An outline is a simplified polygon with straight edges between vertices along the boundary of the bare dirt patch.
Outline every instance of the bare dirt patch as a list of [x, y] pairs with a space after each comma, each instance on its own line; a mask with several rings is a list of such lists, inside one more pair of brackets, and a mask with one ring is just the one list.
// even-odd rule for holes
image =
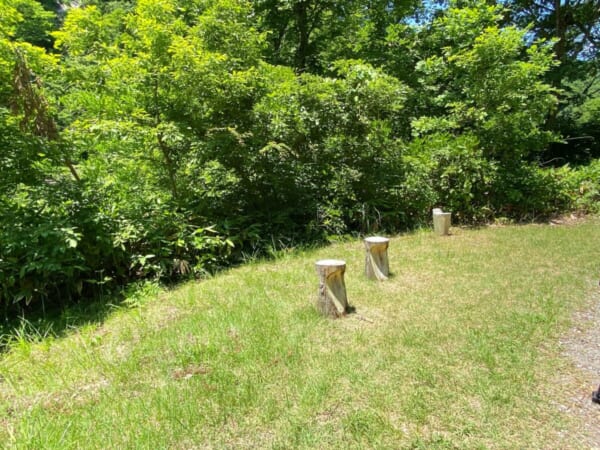
[[581, 214], [572, 213], [567, 215], [563, 215], [554, 218], [549, 221], [549, 225], [576, 225], [585, 222], [588, 218], [585, 214]]
[[186, 379], [186, 380], [198, 375], [204, 375], [208, 374], [210, 370], [206, 367], [202, 365], [193, 365], [183, 368], [179, 368], [173, 371], [172, 375], [174, 379]]

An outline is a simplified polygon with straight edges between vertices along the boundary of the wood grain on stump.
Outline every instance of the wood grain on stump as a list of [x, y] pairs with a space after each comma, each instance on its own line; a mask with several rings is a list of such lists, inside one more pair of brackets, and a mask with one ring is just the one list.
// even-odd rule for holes
[[345, 315], [348, 310], [348, 304], [344, 279], [344, 275], [346, 267], [346, 261], [330, 259], [325, 260], [320, 260], [316, 262], [316, 270], [319, 277], [319, 285], [317, 307], [320, 313], [328, 317], [332, 317], [336, 318]]
[[384, 237], [375, 236], [364, 239], [365, 249], [366, 249], [365, 266], [365, 275], [370, 279], [376, 279], [382, 281], [387, 279], [389, 275], [389, 264], [387, 252], [389, 244], [389, 239]]

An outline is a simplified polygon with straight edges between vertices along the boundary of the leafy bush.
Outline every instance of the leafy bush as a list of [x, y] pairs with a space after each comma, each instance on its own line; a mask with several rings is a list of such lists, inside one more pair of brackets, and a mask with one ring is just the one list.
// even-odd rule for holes
[[53, 186], [43, 185], [38, 188], [20, 186], [11, 198], [3, 197], [0, 212], [0, 240], [3, 244], [0, 248], [0, 302], [6, 307], [13, 303], [24, 301], [27, 305], [33, 300], [49, 298], [50, 296], [67, 298], [82, 292], [82, 280], [90, 271], [85, 258], [78, 247], [82, 239], [82, 231], [78, 226], [78, 220], [73, 220], [75, 215], [86, 214], [75, 200], [65, 198], [65, 189], [57, 190]]
[[555, 170], [556, 174], [563, 180], [564, 186], [564, 190], [569, 197], [572, 208], [579, 212], [586, 213], [600, 213], [600, 158], [592, 161], [589, 165], [572, 168], [568, 166]]
[[[419, 196], [428, 196], [429, 202], [417, 201], [417, 207], [428, 215], [431, 208], [435, 206], [441, 206], [446, 210], [452, 211], [458, 222], [469, 223], [478, 222], [490, 217], [492, 213], [490, 201], [490, 192], [496, 176], [496, 165], [484, 157], [477, 138], [469, 133], [456, 137], [446, 134], [436, 134], [416, 139], [409, 146], [409, 153], [413, 158], [419, 158], [422, 162], [421, 166], [426, 168], [427, 173], [413, 190], [423, 189]], [[406, 172], [409, 179], [416, 175]], [[412, 166], [413, 171], [419, 168]], [[431, 193], [427, 194], [428, 189]]]
[[431, 207], [438, 206], [451, 211], [458, 222], [465, 223], [488, 221], [495, 217], [507, 217], [515, 219], [533, 219], [546, 217], [567, 210], [573, 205], [585, 211], [593, 211], [598, 193], [598, 165], [577, 169], [562, 169], [558, 170], [542, 168], [532, 163], [517, 161], [510, 166], [485, 157], [476, 137], [467, 133], [457, 137], [446, 134], [434, 134], [421, 138], [416, 138], [409, 146], [403, 157], [404, 180], [402, 186], [405, 200], [402, 204], [402, 210], [408, 213], [412, 221], [423, 222], [429, 220]]
[[425, 225], [430, 221], [432, 207], [438, 204], [438, 194], [432, 181], [432, 174], [434, 170], [434, 162], [427, 153], [422, 153], [416, 150], [417, 145], [413, 145], [402, 157], [403, 175], [397, 191], [398, 202], [397, 206], [401, 226], [408, 228]]
[[269, 200], [268, 205], [292, 205], [298, 214], [296, 218], [304, 221], [305, 229], [335, 233], [386, 226], [381, 222], [391, 219], [387, 226], [395, 222], [389, 213], [396, 210], [396, 205], [390, 203], [388, 194], [399, 188], [400, 138], [406, 137], [407, 130], [402, 128], [402, 114], [407, 88], [396, 79], [368, 65], [355, 61], [344, 61], [337, 64], [337, 78], [302, 75], [296, 78], [290, 70], [286, 73], [275, 72], [278, 76], [277, 82], [255, 107], [257, 134], [263, 143], [261, 158], [255, 166], [253, 175], [264, 189], [259, 195]]
[[37, 187], [20, 185], [12, 197], [0, 197], [0, 240], [3, 244], [0, 248], [0, 305], [9, 310], [14, 304], [22, 302], [26, 305], [39, 301], [57, 301], [61, 303], [78, 298], [83, 295], [93, 296], [99, 284], [113, 285], [137, 278], [172, 279], [176, 277], [200, 275], [224, 265], [233, 243], [216, 232], [213, 227], [199, 227], [185, 214], [175, 211], [172, 205], [159, 204], [142, 206], [137, 210], [144, 212], [136, 216], [136, 208], [119, 211], [109, 207], [112, 200], [76, 182], [50, 181]]
[[497, 180], [493, 187], [492, 200], [497, 215], [518, 219], [539, 219], [567, 210], [570, 205], [570, 200], [561, 177], [551, 169], [543, 169], [534, 164], [519, 162], [510, 167], [502, 167], [498, 172]]

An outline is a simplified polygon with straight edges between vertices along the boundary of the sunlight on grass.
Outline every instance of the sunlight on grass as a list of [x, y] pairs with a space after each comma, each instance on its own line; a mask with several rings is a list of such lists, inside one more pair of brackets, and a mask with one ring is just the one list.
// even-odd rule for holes
[[[600, 246], [599, 221], [591, 219], [581, 225], [556, 227], [535, 225], [474, 230], [454, 229], [452, 237], [440, 238], [423, 231], [393, 238], [389, 250], [391, 278], [382, 283], [365, 280], [362, 242], [342, 242], [320, 250], [281, 255], [278, 259], [234, 269], [201, 283], [191, 283], [139, 303], [137, 307], [116, 309], [104, 322], [80, 327], [63, 338], [41, 338], [36, 344], [18, 339], [0, 361], [0, 441], [14, 448], [539, 448], [554, 442], [561, 448], [577, 448], [580, 444], [567, 436], [572, 423], [544, 398], [557, 367], [568, 368], [554, 344], [568, 326], [572, 312], [585, 305], [598, 280]], [[346, 283], [349, 301], [357, 312], [337, 322], [321, 318], [315, 311], [317, 280], [313, 262], [330, 256], [347, 260]]]

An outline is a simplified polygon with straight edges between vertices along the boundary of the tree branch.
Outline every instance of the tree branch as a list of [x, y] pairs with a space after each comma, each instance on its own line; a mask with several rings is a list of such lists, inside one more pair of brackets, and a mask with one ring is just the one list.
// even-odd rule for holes
[[[16, 47], [14, 51], [16, 59], [13, 75], [13, 88], [16, 94], [16, 97], [13, 103], [13, 112], [18, 113], [22, 110], [23, 116], [21, 123], [21, 129], [28, 129], [33, 135], [47, 139], [49, 141], [60, 142], [60, 136], [56, 123], [50, 115], [48, 111], [48, 104], [46, 99], [41, 91], [41, 82], [30, 69], [22, 52]], [[69, 170], [75, 180], [79, 182], [82, 181], [73, 163], [67, 155], [62, 158], [64, 164]]]

